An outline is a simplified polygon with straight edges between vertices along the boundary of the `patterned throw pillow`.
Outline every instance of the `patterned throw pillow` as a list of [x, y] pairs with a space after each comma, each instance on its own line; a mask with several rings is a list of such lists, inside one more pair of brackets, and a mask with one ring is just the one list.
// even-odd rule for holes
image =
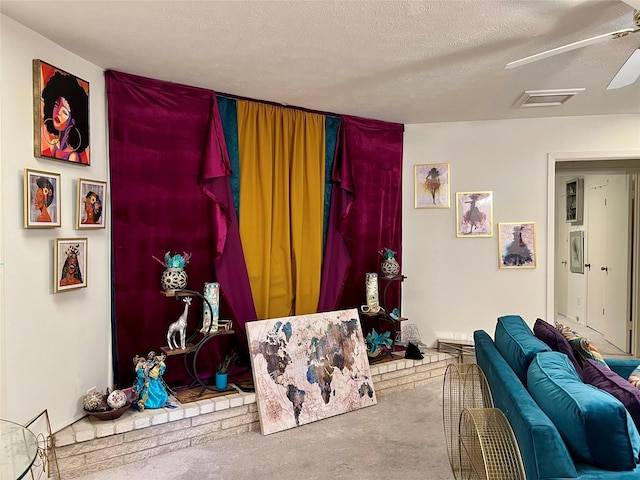
[[588, 339], [582, 337], [576, 332], [569, 327], [556, 323], [556, 327], [568, 341], [575, 353], [576, 357], [582, 365], [587, 358], [595, 361], [608, 368], [608, 366], [596, 346], [590, 343]]
[[629, 382], [636, 388], [640, 388], [640, 366], [636, 367], [630, 375], [628, 379]]

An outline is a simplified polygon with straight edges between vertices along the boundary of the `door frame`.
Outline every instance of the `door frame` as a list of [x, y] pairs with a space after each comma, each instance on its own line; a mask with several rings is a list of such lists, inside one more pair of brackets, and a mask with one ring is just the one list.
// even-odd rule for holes
[[[560, 162], [576, 162], [576, 169], [583, 168], [588, 169], [589, 162], [611, 162], [611, 169], [624, 167], [625, 161], [640, 161], [640, 150], [625, 150], [623, 151], [582, 152], [558, 152], [548, 153], [547, 158], [548, 167], [547, 174], [547, 264], [546, 315], [552, 322], [555, 316], [555, 226], [556, 164]], [[634, 214], [634, 243], [632, 247], [634, 261], [633, 270], [633, 283], [631, 293], [632, 310], [631, 312], [633, 335], [631, 343], [631, 355], [636, 356], [640, 351], [640, 332], [638, 326], [638, 315], [639, 311], [637, 301], [639, 295], [637, 288], [640, 270], [639, 261], [637, 253], [640, 252], [639, 223], [640, 208], [636, 208]], [[638, 195], [637, 189], [635, 193], [637, 199]]]

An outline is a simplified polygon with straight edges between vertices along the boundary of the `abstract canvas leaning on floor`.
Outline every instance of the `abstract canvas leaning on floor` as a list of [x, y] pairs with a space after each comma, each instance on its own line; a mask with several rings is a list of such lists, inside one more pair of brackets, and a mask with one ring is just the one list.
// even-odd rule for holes
[[372, 405], [377, 403], [360, 322], [357, 310], [352, 309], [249, 322], [246, 324], [261, 430], [266, 435]]

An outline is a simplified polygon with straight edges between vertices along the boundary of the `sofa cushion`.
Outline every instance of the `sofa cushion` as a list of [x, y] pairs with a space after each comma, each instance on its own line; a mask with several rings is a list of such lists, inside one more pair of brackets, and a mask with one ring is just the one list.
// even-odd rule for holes
[[574, 352], [568, 341], [560, 331], [554, 326], [544, 320], [538, 318], [535, 323], [533, 329], [534, 335], [550, 347], [551, 350], [566, 354], [575, 368], [578, 374], [582, 379], [582, 367], [575, 357]]
[[520, 316], [516, 315], [503, 316], [498, 318], [495, 333], [495, 344], [498, 350], [525, 386], [527, 379], [527, 370], [530, 362], [537, 353], [544, 351], [551, 351], [549, 347], [543, 342], [534, 336], [532, 331]]
[[635, 468], [640, 452], [640, 436], [629, 414], [622, 403], [609, 394], [591, 385], [583, 384], [567, 356], [558, 352], [541, 352], [533, 359], [528, 370], [528, 390], [537, 403], [555, 424], [573, 456], [580, 461], [613, 471], [631, 470]]
[[625, 407], [631, 416], [637, 428], [640, 429], [640, 391], [629, 382], [610, 369], [604, 367], [598, 362], [588, 359], [586, 359], [583, 368], [583, 381], [609, 393], [620, 401]]

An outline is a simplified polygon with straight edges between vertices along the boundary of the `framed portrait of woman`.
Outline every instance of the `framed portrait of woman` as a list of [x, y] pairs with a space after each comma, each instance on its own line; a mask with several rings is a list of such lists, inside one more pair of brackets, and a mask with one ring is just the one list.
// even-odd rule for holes
[[89, 82], [81, 79], [41, 60], [34, 59], [33, 64], [34, 106], [34, 156], [48, 158], [90, 166], [89, 89]]
[[76, 229], [101, 229], [105, 228], [107, 183], [103, 181], [79, 178], [77, 182], [77, 192]]
[[87, 260], [88, 238], [56, 238], [54, 241], [54, 291], [55, 293], [87, 287]]
[[61, 226], [60, 187], [60, 174], [29, 169], [24, 169], [24, 228], [55, 228]]
[[456, 236], [460, 238], [493, 237], [493, 192], [489, 191], [475, 191], [473, 192], [456, 192], [456, 221], [457, 225]]

